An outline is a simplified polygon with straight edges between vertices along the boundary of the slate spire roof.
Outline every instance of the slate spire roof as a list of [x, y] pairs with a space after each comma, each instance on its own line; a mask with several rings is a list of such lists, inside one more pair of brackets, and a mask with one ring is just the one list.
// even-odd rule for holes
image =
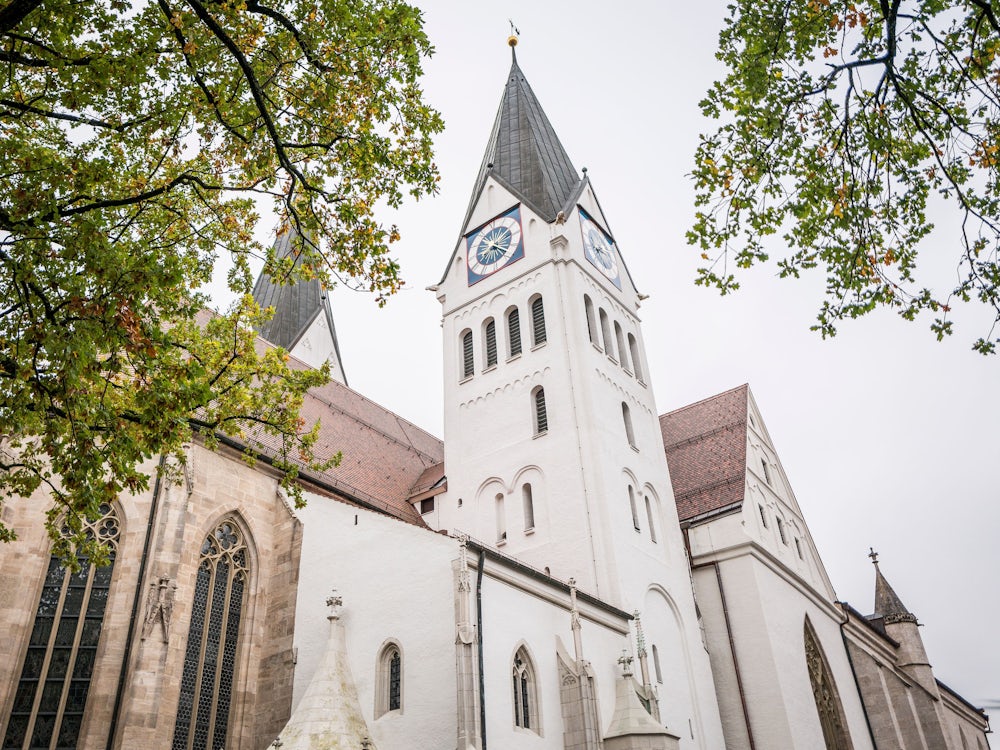
[[874, 562], [876, 572], [875, 589], [875, 606], [874, 617], [883, 619], [886, 624], [900, 622], [917, 622], [917, 618], [905, 606], [882, 574], [876, 558]]
[[470, 215], [488, 176], [492, 176], [513, 192], [547, 221], [553, 221], [578, 190], [581, 180], [517, 62], [514, 56], [499, 109], [473, 191], [469, 211]]
[[[263, 339], [274, 345], [291, 351], [317, 317], [326, 314], [328, 327], [333, 340], [336, 359], [333, 369], [343, 372], [334, 322], [327, 294], [316, 279], [289, 284], [280, 284], [262, 272], [257, 279], [253, 289], [253, 297], [262, 308], [275, 307], [275, 315], [262, 325], [258, 333]], [[295, 229], [286, 226], [279, 229], [274, 244], [275, 256], [280, 259], [290, 257], [294, 249]]]

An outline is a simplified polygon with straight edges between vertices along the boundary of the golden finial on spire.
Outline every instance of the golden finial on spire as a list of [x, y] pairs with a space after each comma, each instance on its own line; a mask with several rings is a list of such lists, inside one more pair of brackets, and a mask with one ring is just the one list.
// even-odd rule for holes
[[508, 38], [508, 45], [512, 48], [517, 47], [520, 32], [518, 28], [514, 25], [511, 19], [508, 19], [510, 24], [510, 34]]

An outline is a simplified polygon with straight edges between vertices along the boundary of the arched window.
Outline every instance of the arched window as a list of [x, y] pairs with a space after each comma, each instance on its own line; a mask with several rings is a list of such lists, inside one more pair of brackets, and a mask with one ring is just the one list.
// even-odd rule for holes
[[532, 322], [532, 343], [534, 347], [546, 342], [547, 338], [544, 313], [543, 302], [541, 297], [537, 297], [531, 304]]
[[506, 525], [506, 518], [504, 504], [504, 495], [498, 493], [495, 497], [496, 527], [497, 529], [497, 544], [505, 543], [507, 538]]
[[512, 680], [515, 726], [539, 732], [540, 726], [538, 711], [537, 686], [533, 666], [525, 648], [521, 646], [515, 654], [512, 671]]
[[95, 661], [120, 533], [119, 519], [113, 507], [106, 504], [100, 507], [101, 516], [96, 522], [85, 522], [87, 537], [96, 537], [110, 549], [111, 561], [107, 567], [96, 567], [83, 558], [78, 559], [81, 568], [75, 573], [62, 567], [59, 556], [51, 557], [33, 625], [2, 747], [7, 748], [67, 748], [76, 746]]
[[585, 313], [588, 333], [588, 337], [591, 343], [599, 347], [600, 345], [597, 336], [596, 323], [594, 319], [594, 310], [592, 302], [588, 295], [584, 295]]
[[612, 342], [610, 324], [606, 313], [602, 307], [599, 311], [599, 318], [605, 352], [610, 358], [614, 359], [614, 351]]
[[474, 373], [474, 361], [473, 338], [472, 331], [467, 330], [462, 335], [462, 344], [463, 360], [462, 375], [463, 379], [472, 377]]
[[540, 385], [532, 391], [532, 404], [535, 435], [540, 435], [546, 433], [548, 425], [547, 418], [547, 413], [544, 390]]
[[376, 694], [375, 717], [377, 718], [391, 711], [398, 711], [402, 709], [402, 665], [401, 650], [397, 642], [389, 642], [383, 648], [378, 656], [376, 679]]
[[614, 327], [620, 362], [624, 369], [629, 370], [628, 353], [626, 349], [624, 335], [621, 326], [616, 320], [614, 323]]
[[645, 498], [645, 506], [650, 532], [650, 538], [653, 543], [657, 543], [656, 526], [654, 519], [653, 508], [650, 497], [647, 495]]
[[628, 333], [628, 341], [633, 371], [637, 380], [641, 383], [644, 382], [640, 358], [637, 341], [635, 337], [632, 333]]
[[530, 484], [526, 483], [522, 488], [524, 523], [524, 527], [525, 531], [532, 530], [535, 525], [533, 501], [532, 488]]
[[484, 347], [486, 354], [485, 368], [488, 369], [497, 365], [497, 351], [496, 330], [495, 321], [491, 318], [487, 320], [484, 329]]
[[852, 744], [847, 729], [843, 710], [832, 674], [815, 632], [807, 617], [804, 626], [804, 639], [806, 662], [815, 702], [817, 707], [825, 745], [827, 750], [852, 750]]
[[520, 354], [522, 350], [521, 333], [518, 308], [514, 307], [507, 314], [508, 346], [508, 356], [513, 357]]
[[781, 518], [777, 518], [777, 526], [780, 538], [782, 543], [787, 546], [788, 545], [788, 541], [783, 520]]
[[221, 748], [227, 745], [228, 720], [234, 680], [240, 627], [246, 598], [249, 570], [249, 556], [247, 543], [240, 528], [232, 518], [226, 518], [203, 541], [196, 580], [172, 746], [173, 750], [189, 750], [193, 748]]
[[635, 499], [634, 490], [630, 484], [628, 487], [628, 492], [630, 507], [634, 530], [637, 532], [641, 532], [641, 528]]
[[636, 448], [634, 433], [629, 407], [625, 402], [622, 402], [622, 413], [624, 425], [628, 443], [632, 448]]
[[657, 647], [654, 643], [651, 648], [652, 652], [654, 666], [655, 676], [658, 683], [662, 684], [663, 680], [659, 656]]

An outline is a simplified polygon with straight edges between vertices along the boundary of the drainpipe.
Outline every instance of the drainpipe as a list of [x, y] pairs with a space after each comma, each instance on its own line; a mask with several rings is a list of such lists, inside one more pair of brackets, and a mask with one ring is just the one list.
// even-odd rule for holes
[[486, 712], [485, 707], [484, 659], [483, 652], [482, 613], [482, 582], [485, 557], [485, 551], [480, 547], [477, 568], [476, 600], [477, 620], [478, 662], [479, 674], [480, 725], [481, 750], [487, 750]]
[[131, 653], [136, 624], [138, 619], [138, 611], [142, 597], [148, 558], [162, 484], [161, 476], [166, 460], [166, 454], [161, 454], [159, 461], [152, 497], [142, 555], [136, 585], [135, 593], [124, 652], [107, 739], [107, 750], [112, 750], [114, 742], [120, 712]]

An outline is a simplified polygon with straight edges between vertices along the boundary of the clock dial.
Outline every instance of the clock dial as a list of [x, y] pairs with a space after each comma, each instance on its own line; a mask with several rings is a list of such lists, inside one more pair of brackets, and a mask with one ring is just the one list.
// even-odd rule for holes
[[474, 284], [524, 256], [519, 207], [515, 208], [495, 218], [466, 236], [467, 246], [467, 268], [469, 285]]
[[594, 266], [619, 289], [621, 289], [620, 272], [617, 249], [614, 242], [606, 232], [581, 208], [579, 210], [585, 254], [590, 263]]

